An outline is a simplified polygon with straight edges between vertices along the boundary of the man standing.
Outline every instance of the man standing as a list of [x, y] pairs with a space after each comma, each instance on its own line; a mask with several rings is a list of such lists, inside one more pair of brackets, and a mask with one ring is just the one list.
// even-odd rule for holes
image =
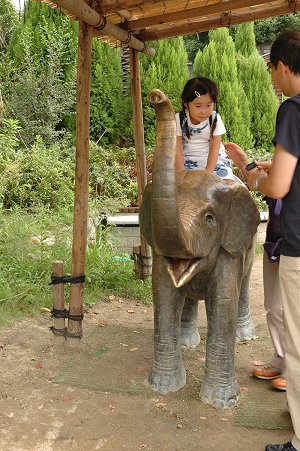
[[276, 39], [271, 47], [269, 68], [271, 72], [273, 81], [282, 91], [285, 96], [289, 97], [279, 108], [276, 121], [276, 129], [273, 141], [275, 148], [273, 162], [256, 162], [258, 168], [247, 173], [247, 184], [251, 190], [257, 190], [272, 198], [282, 199], [282, 207], [280, 221], [282, 240], [281, 254], [279, 266], [279, 275], [286, 335], [286, 352], [285, 356], [287, 377], [287, 397], [295, 434], [291, 441], [285, 444], [266, 445], [266, 451], [300, 451], [300, 32], [285, 32]]

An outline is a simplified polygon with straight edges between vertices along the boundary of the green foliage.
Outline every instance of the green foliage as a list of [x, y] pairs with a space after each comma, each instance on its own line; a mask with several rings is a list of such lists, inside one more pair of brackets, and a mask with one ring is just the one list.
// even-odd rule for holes
[[217, 83], [220, 94], [220, 98], [219, 111], [228, 133], [224, 136], [224, 140], [234, 141], [243, 147], [248, 148], [252, 146], [252, 136], [250, 130], [250, 123], [249, 104], [243, 88], [238, 79], [237, 72], [237, 66], [235, 58], [235, 47], [232, 39], [229, 35], [228, 29], [224, 28], [220, 28], [209, 33], [210, 42], [203, 52], [198, 52], [194, 62], [194, 76], [205, 76], [212, 79]]
[[[16, 318], [20, 318], [26, 315], [38, 315], [42, 306], [51, 309], [53, 303], [52, 289], [49, 284], [53, 260], [62, 260], [64, 264], [65, 274], [70, 273], [71, 262], [72, 230], [72, 215], [62, 209], [56, 213], [41, 209], [38, 214], [30, 215], [23, 211], [11, 212], [0, 212], [0, 250], [1, 260], [0, 283], [0, 325], [9, 324]], [[97, 245], [90, 245], [87, 249], [87, 255], [85, 297], [85, 303], [89, 304], [102, 299], [113, 293], [120, 297], [133, 297], [146, 303], [151, 301], [151, 285], [135, 279], [133, 269], [133, 261], [124, 254], [117, 254], [112, 246], [113, 238], [109, 232], [101, 235]], [[67, 304], [69, 300], [69, 287], [65, 285], [65, 298]]]
[[26, 17], [25, 24], [15, 28], [8, 49], [7, 53], [1, 66], [0, 81], [3, 87], [3, 94], [6, 110], [6, 116], [16, 118], [22, 127], [21, 133], [23, 142], [27, 144], [33, 143], [37, 135], [43, 137], [44, 141], [49, 144], [58, 139], [65, 133], [65, 129], [67, 125], [70, 131], [74, 130], [75, 109], [76, 27], [67, 17], [57, 11], [51, 10], [48, 6], [37, 3], [30, 4]]
[[[39, 137], [34, 144], [28, 149], [16, 149], [18, 142], [15, 135], [18, 131], [16, 124], [11, 124], [11, 131], [8, 135], [8, 127], [5, 134], [0, 133], [0, 168], [2, 175], [0, 185], [0, 207], [7, 209], [19, 207], [31, 210], [38, 210], [42, 205], [55, 210], [60, 206], [64, 205], [70, 208], [72, 204], [73, 194], [74, 160], [69, 154], [69, 149], [67, 143], [54, 144], [48, 148]], [[6, 141], [10, 146], [1, 147]]]
[[91, 138], [98, 142], [100, 138], [105, 142], [116, 142], [120, 135], [124, 133], [123, 127], [124, 123], [123, 117], [124, 115], [124, 101], [122, 93], [122, 79], [120, 59], [120, 53], [119, 49], [113, 49], [106, 44], [102, 43], [98, 40], [94, 40], [93, 44], [92, 59], [91, 88], [91, 117], [90, 126]]
[[254, 148], [262, 148], [270, 150], [273, 148], [272, 141], [277, 111], [278, 109], [278, 100], [276, 96], [272, 85], [270, 76], [267, 71], [266, 65], [263, 59], [255, 53], [248, 58], [246, 67], [240, 67], [239, 73], [242, 79], [242, 81], [249, 103], [251, 115], [251, 129], [254, 139]]
[[248, 57], [254, 53], [257, 53], [255, 38], [254, 31], [254, 22], [247, 22], [249, 23], [242, 24], [237, 27], [237, 32], [235, 36], [235, 44], [236, 52], [241, 54], [246, 57]]
[[151, 47], [156, 48], [156, 56], [152, 59], [144, 56], [141, 59], [141, 76], [144, 119], [145, 137], [146, 145], [154, 145], [156, 133], [155, 128], [155, 111], [149, 106], [148, 97], [149, 92], [154, 88], [158, 88], [164, 91], [169, 97], [175, 111], [178, 111], [181, 107], [180, 96], [185, 83], [189, 77], [187, 62], [187, 54], [184, 45], [183, 37], [174, 39], [162, 40], [157, 43], [151, 43]]
[[300, 27], [300, 13], [298, 13], [280, 16], [272, 18], [262, 19], [264, 20], [258, 20], [254, 22], [254, 30], [257, 43], [263, 43], [270, 42], [274, 41], [278, 34], [284, 31], [291, 30], [299, 31]]
[[13, 5], [10, 0], [1, 0], [0, 5], [0, 56], [4, 55], [6, 51], [6, 48], [9, 42], [15, 26], [16, 26], [18, 18], [17, 13]]
[[187, 51], [188, 59], [191, 63], [194, 60], [198, 50], [203, 50], [204, 48], [208, 43], [208, 32], [201, 32], [203, 33], [199, 33], [192, 35], [184, 36], [183, 38], [186, 51]]
[[95, 200], [98, 211], [108, 212], [125, 205], [137, 205], [137, 182], [130, 177], [129, 173], [130, 167], [134, 165], [135, 157], [135, 152], [133, 148], [123, 149], [113, 146], [106, 148], [92, 144], [90, 154], [90, 194]]
[[[238, 77], [245, 91], [249, 104], [252, 135], [254, 139], [253, 146], [256, 148], [273, 149], [272, 141], [277, 110], [278, 110], [278, 101], [269, 75], [264, 61], [258, 53], [253, 43], [255, 39], [253, 24], [245, 24], [237, 26], [236, 40], [236, 47], [238, 52], [236, 56], [238, 71]], [[243, 43], [243, 35], [245, 39], [245, 43], [251, 42], [251, 46]]]

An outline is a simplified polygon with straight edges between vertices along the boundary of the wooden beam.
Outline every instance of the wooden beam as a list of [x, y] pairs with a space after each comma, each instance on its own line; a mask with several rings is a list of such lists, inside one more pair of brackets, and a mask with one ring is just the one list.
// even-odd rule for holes
[[206, 16], [218, 13], [231, 12], [242, 8], [267, 3], [262, 1], [256, 0], [230, 0], [226, 3], [220, 2], [195, 8], [193, 8], [175, 12], [162, 14], [161, 15], [144, 18], [135, 20], [130, 20], [122, 24], [122, 27], [128, 30], [137, 30], [155, 25], [166, 24], [166, 23], [183, 21], [189, 19], [193, 19], [197, 17]]
[[129, 10], [127, 9], [138, 7], [146, 4], [161, 3], [161, 0], [99, 0], [100, 6], [100, 8], [103, 14], [105, 14], [115, 12], [119, 10]]
[[[129, 32], [119, 27], [108, 20], [93, 9], [82, 0], [51, 0], [51, 2], [97, 30], [99, 30], [105, 35], [112, 37], [129, 46], [150, 56], [154, 56], [155, 50], [146, 46], [146, 45]], [[127, 8], [120, 8], [121, 10]]]
[[[73, 231], [72, 255], [71, 276], [73, 277], [85, 275], [86, 250], [87, 240], [88, 204], [89, 178], [89, 136], [90, 114], [90, 89], [92, 28], [80, 20], [78, 34], [78, 51], [77, 74], [77, 99], [76, 122], [76, 156], [74, 210]], [[83, 295], [84, 283], [71, 283], [70, 292], [69, 314], [79, 318], [83, 312]], [[68, 323], [68, 337], [82, 338], [82, 321], [73, 320], [69, 318]]]
[[198, 33], [221, 27], [227, 27], [238, 24], [271, 17], [289, 14], [300, 11], [300, 3], [293, 2], [293, 12], [287, 3], [276, 6], [271, 6], [268, 8], [253, 9], [250, 11], [238, 13], [221, 15], [215, 18], [206, 19], [195, 21], [180, 25], [176, 24], [148, 30], [146, 28], [135, 34], [144, 41], [150, 41], [164, 39], [173, 37]]
[[[142, 194], [147, 183], [146, 161], [145, 152], [144, 133], [143, 114], [141, 90], [140, 69], [138, 52], [131, 48], [130, 49], [130, 70], [132, 94], [133, 115], [134, 121], [134, 131], [135, 141], [136, 161], [138, 188], [138, 206], [140, 207], [142, 198]], [[151, 256], [151, 250], [142, 234], [141, 236], [141, 255], [145, 257]]]

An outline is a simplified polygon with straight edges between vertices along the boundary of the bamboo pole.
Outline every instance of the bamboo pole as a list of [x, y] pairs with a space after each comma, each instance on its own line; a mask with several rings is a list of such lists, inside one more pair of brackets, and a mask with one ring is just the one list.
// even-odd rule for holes
[[[88, 211], [88, 195], [89, 173], [89, 133], [90, 111], [90, 84], [91, 62], [91, 49], [92, 29], [84, 22], [79, 22], [78, 43], [77, 84], [76, 138], [76, 157], [75, 180], [74, 211], [73, 234], [72, 254], [71, 277], [85, 275]], [[71, 283], [70, 294], [69, 315], [81, 316], [83, 312], [83, 295], [84, 283]], [[82, 321], [76, 321], [69, 318], [68, 325], [68, 336], [80, 338], [82, 335]]]
[[[134, 124], [135, 147], [136, 153], [137, 181], [138, 183], [138, 206], [140, 206], [142, 198], [142, 194], [147, 182], [146, 161], [145, 152], [144, 133], [143, 116], [142, 103], [141, 86], [140, 75], [139, 56], [137, 51], [130, 47], [130, 69], [131, 77], [132, 97]], [[146, 262], [150, 262], [151, 256], [151, 250], [144, 237], [141, 234], [140, 238], [141, 242], [141, 256], [142, 260], [145, 260], [145, 275], [141, 270], [141, 279], [151, 274], [151, 264], [147, 263]]]
[[295, 13], [300, 11], [300, 4], [294, 1], [291, 3], [286, 2], [286, 3], [278, 5], [270, 5], [260, 8], [255, 8], [240, 12], [228, 13], [225, 12], [217, 17], [211, 17], [203, 19], [197, 18], [193, 21], [191, 20], [187, 23], [180, 24], [176, 23], [170, 25], [153, 27], [154, 28], [145, 29], [138, 33], [135, 34], [144, 41], [149, 41], [165, 39], [180, 36], [189, 35], [222, 27], [227, 27], [256, 20], [277, 16]]
[[[53, 284], [53, 309], [59, 311], [64, 312], [65, 308], [64, 293], [64, 286], [63, 282], [58, 284]], [[63, 337], [65, 340], [65, 334], [66, 330], [65, 325], [65, 317], [56, 317], [54, 312], [53, 317], [53, 326], [52, 330], [57, 340], [61, 341]], [[60, 277], [60, 278], [64, 276], [64, 266], [62, 261], [58, 260], [52, 262], [52, 276], [55, 277]]]
[[150, 56], [154, 56], [155, 50], [149, 47], [139, 40], [131, 33], [119, 27], [108, 20], [93, 9], [82, 0], [51, 0], [51, 3], [56, 5], [77, 18], [95, 29], [95, 35], [98, 32], [105, 35], [110, 36], [129, 46]]

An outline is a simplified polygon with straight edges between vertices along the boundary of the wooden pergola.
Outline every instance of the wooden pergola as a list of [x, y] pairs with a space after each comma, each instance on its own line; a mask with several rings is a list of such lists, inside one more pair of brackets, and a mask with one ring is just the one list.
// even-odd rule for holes
[[[143, 190], [146, 184], [146, 168], [139, 60], [139, 51], [153, 57], [155, 53], [146, 43], [150, 41], [198, 33], [213, 29], [270, 17], [300, 12], [300, 0], [277, 0], [273, 1], [251, 0], [40, 0], [54, 8], [59, 8], [71, 19], [79, 21], [78, 42], [76, 132], [76, 161], [73, 236], [71, 277], [67, 280], [71, 282], [69, 309], [67, 314], [64, 307], [63, 284], [63, 273], [62, 262], [53, 262], [53, 275], [57, 282], [54, 286], [54, 331], [59, 335], [78, 338], [82, 337], [83, 299], [87, 234], [88, 208], [89, 160], [90, 85], [91, 59], [91, 46], [92, 38], [98, 38], [113, 45], [130, 46], [130, 64], [136, 157], [138, 180], [138, 201], [140, 206]], [[150, 249], [142, 235], [141, 238], [141, 259], [150, 257]], [[68, 319], [68, 327], [65, 329], [65, 319]]]

